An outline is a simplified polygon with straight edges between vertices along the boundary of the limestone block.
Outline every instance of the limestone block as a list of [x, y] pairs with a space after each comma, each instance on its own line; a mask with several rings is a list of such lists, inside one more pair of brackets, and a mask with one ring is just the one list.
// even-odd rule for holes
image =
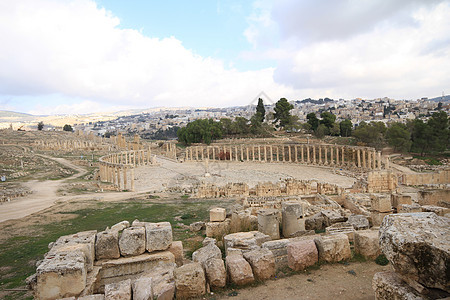
[[416, 204], [410, 204], [412, 205], [404, 204], [400, 204], [397, 209], [397, 212], [400, 213], [418, 213], [422, 212], [422, 209], [420, 205]]
[[125, 229], [126, 228], [130, 227], [130, 223], [127, 221], [124, 221], [120, 222], [112, 226], [111, 227], [110, 231], [117, 231], [119, 232]]
[[194, 232], [198, 232], [205, 228], [205, 222], [199, 221], [200, 222], [195, 222], [190, 224], [189, 227], [190, 231]]
[[204, 271], [200, 263], [193, 262], [182, 266], [175, 269], [174, 273], [176, 289], [176, 299], [188, 299], [201, 296], [206, 293], [206, 288], [205, 290], [206, 283]]
[[152, 279], [152, 285], [153, 295], [154, 299], [161, 300], [173, 300], [175, 293], [174, 268], [157, 268], [156, 270], [154, 269], [149, 275]]
[[362, 215], [352, 215], [348, 217], [348, 221], [347, 222], [353, 226], [355, 230], [362, 230], [369, 229], [370, 227], [369, 221], [366, 216]]
[[288, 239], [279, 239], [281, 240], [269, 241], [268, 241], [262, 244], [262, 248], [264, 248], [269, 250], [274, 254], [275, 264], [277, 270], [281, 270], [287, 267], [288, 266], [287, 251], [287, 246], [290, 242], [290, 240]]
[[375, 274], [372, 281], [372, 287], [375, 293], [375, 298], [378, 300], [389, 300], [393, 299], [404, 300], [424, 300], [425, 298], [421, 297], [415, 290], [403, 281], [399, 275], [394, 272], [389, 271], [385, 272], [380, 272]]
[[130, 279], [122, 281], [121, 281], [117, 283], [111, 283], [106, 285], [105, 288], [105, 300], [131, 300], [132, 298], [131, 281]]
[[91, 295], [88, 295], [76, 298], [78, 299], [76, 300], [104, 300], [105, 298], [104, 294], [95, 294]]
[[119, 258], [120, 254], [118, 242], [118, 231], [103, 231], [96, 234], [95, 250], [96, 258], [97, 260], [104, 259], [108, 259]]
[[228, 219], [223, 222], [210, 222], [206, 223], [206, 236], [220, 240], [226, 235], [230, 232], [230, 220]]
[[46, 256], [44, 260], [39, 266], [36, 272], [36, 284], [35, 297], [38, 299], [57, 299], [66, 297], [77, 296], [83, 291], [86, 285], [87, 270], [86, 269], [86, 259], [84, 253], [80, 251], [71, 252], [58, 252], [53, 255]]
[[214, 243], [212, 244], [217, 245], [217, 240], [215, 238], [205, 237], [206, 238], [202, 241], [202, 245], [205, 246], [209, 244], [210, 243]]
[[62, 251], [64, 252], [68, 250], [67, 246], [84, 244], [85, 245], [78, 248], [84, 252], [86, 259], [86, 263], [88, 268], [88, 272], [92, 270], [95, 257], [95, 242], [97, 230], [92, 230], [94, 231], [89, 231], [79, 232], [75, 234], [63, 236], [59, 237], [55, 243], [53, 243], [51, 248], [47, 255], [54, 255], [58, 251]]
[[209, 259], [216, 258], [220, 259], [222, 258], [222, 254], [219, 248], [215, 245], [211, 243], [210, 244], [195, 251], [192, 255], [192, 260], [199, 263], [203, 266]]
[[314, 240], [301, 240], [303, 241], [298, 241], [287, 244], [287, 253], [288, 265], [292, 270], [297, 271], [302, 270], [308, 267], [313, 265], [318, 262], [318, 251], [316, 246]]
[[305, 231], [305, 221], [303, 218], [303, 207], [302, 203], [298, 202], [289, 201], [282, 203], [282, 232], [284, 237], [289, 237], [295, 235], [299, 231]]
[[323, 217], [323, 225], [326, 227], [330, 226], [335, 223], [341, 222], [345, 222], [346, 220], [345, 216], [343, 215], [341, 211], [337, 210], [324, 210], [320, 212]]
[[171, 244], [173, 240], [172, 235], [172, 228], [170, 222], [162, 222], [158, 223], [145, 223], [146, 237], [146, 250], [150, 252], [160, 250], [166, 250]]
[[338, 234], [346, 234], [351, 242], [355, 241], [354, 240], [354, 236], [355, 230], [353, 226], [346, 222], [341, 222], [337, 223], [334, 223], [334, 224], [330, 226], [325, 228], [326, 235], [327, 234], [331, 234], [329, 235]]
[[386, 212], [380, 213], [382, 212], [373, 211], [372, 213], [371, 211], [372, 226], [377, 227], [379, 227], [381, 224], [385, 216], [392, 214], [392, 212]]
[[181, 241], [174, 241], [167, 250], [173, 254], [175, 258], [176, 265], [179, 266], [183, 265], [184, 255], [183, 250], [183, 246]]
[[450, 213], [450, 209], [442, 207], [429, 205], [425, 205], [421, 207], [423, 212], [433, 212], [435, 213], [439, 216], [444, 216], [449, 213]]
[[225, 251], [228, 256], [227, 248], [235, 248], [240, 249], [244, 252], [257, 249], [265, 242], [272, 240], [269, 236], [262, 233], [258, 231], [251, 231], [249, 232], [240, 232], [226, 235], [224, 238]]
[[226, 283], [226, 271], [224, 263], [222, 259], [220, 258], [211, 258], [205, 262], [204, 267], [206, 275], [207, 280], [211, 288], [221, 288], [225, 287]]
[[232, 214], [230, 224], [230, 232], [233, 233], [244, 231], [248, 231], [251, 230], [252, 225], [251, 220], [251, 212], [250, 208], [245, 210], [236, 211], [232, 212]]
[[119, 240], [119, 246], [120, 252], [122, 256], [134, 256], [139, 255], [145, 252], [146, 240], [145, 228], [141, 227], [132, 227], [124, 229]]
[[324, 217], [321, 213], [318, 213], [314, 215], [305, 219], [305, 229], [308, 230], [322, 230], [324, 227], [325, 218]]
[[399, 194], [392, 194], [391, 197], [392, 206], [398, 210], [398, 206], [402, 204], [407, 204], [411, 205], [412, 203], [412, 201], [411, 196], [407, 195]]
[[450, 286], [448, 280], [448, 275], [450, 272], [450, 238], [450, 219], [444, 217], [440, 217], [433, 213], [423, 213], [395, 214], [385, 217], [379, 231], [380, 246], [383, 252], [392, 264], [395, 271], [399, 273], [404, 277], [417, 282], [427, 288], [435, 288], [444, 290], [450, 293]]
[[133, 300], [153, 300], [152, 282], [152, 278], [150, 277], [140, 277], [132, 282], [132, 290]]
[[372, 230], [363, 230], [355, 232], [355, 240], [354, 245], [355, 249], [355, 253], [360, 254], [365, 257], [370, 259], [374, 259], [381, 254], [381, 250], [379, 244], [378, 231]]
[[226, 210], [223, 208], [213, 208], [211, 209], [210, 210], [210, 222], [223, 222], [226, 218]]
[[105, 284], [127, 279], [135, 279], [141, 276], [144, 272], [147, 273], [152, 270], [159, 269], [157, 268], [167, 271], [175, 269], [175, 257], [170, 251], [161, 251], [161, 252], [151, 253], [145, 253], [138, 256], [124, 257], [117, 259], [102, 261], [99, 265], [101, 268], [98, 276], [99, 280], [97, 282], [97, 290], [102, 291]]
[[258, 211], [258, 231], [270, 236], [270, 238], [274, 240], [280, 238], [280, 229], [279, 216], [278, 218], [279, 212], [276, 210], [262, 210]]
[[231, 282], [237, 285], [245, 285], [250, 283], [254, 281], [254, 278], [250, 264], [241, 256], [237, 255], [226, 256], [226, 266], [228, 275]]
[[343, 234], [338, 234], [334, 235], [328, 235], [316, 237], [314, 241], [318, 250], [319, 256], [319, 261], [333, 262], [337, 262], [351, 258], [351, 253], [349, 241], [347, 235]]
[[371, 194], [371, 204], [372, 210], [374, 210], [380, 212], [390, 212], [392, 209], [390, 196], [383, 194]]
[[269, 250], [265, 248], [261, 248], [263, 249], [254, 250], [244, 253], [244, 258], [251, 264], [253, 274], [256, 280], [266, 280], [271, 278], [275, 276], [275, 259], [273, 253]]
[[142, 222], [137, 219], [136, 219], [132, 222], [131, 226], [134, 227], [145, 227], [145, 224], [148, 222]]

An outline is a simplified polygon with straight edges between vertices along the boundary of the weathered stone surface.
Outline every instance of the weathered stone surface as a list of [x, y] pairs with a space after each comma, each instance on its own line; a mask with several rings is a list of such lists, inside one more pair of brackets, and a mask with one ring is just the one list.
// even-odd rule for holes
[[421, 297], [417, 292], [403, 281], [399, 275], [394, 272], [389, 271], [387, 272], [380, 272], [375, 274], [372, 281], [372, 287], [375, 293], [375, 298], [378, 300], [390, 300], [394, 299], [399, 300], [424, 300], [425, 298]]
[[282, 232], [284, 237], [290, 237], [296, 234], [297, 232], [305, 230], [305, 221], [303, 217], [304, 216], [303, 209], [303, 204], [299, 202], [289, 201], [282, 203]]
[[450, 219], [444, 217], [440, 217], [433, 213], [425, 213], [398, 214], [386, 216], [379, 230], [380, 234], [380, 245], [383, 252], [392, 264], [395, 270], [403, 276], [415, 281], [428, 288], [435, 288], [444, 290], [450, 292], [449, 276], [450, 272]]
[[106, 285], [105, 288], [105, 300], [131, 300], [132, 298], [131, 284], [131, 280], [127, 280], [121, 281], [117, 283], [111, 283]]
[[139, 255], [145, 252], [146, 244], [145, 232], [145, 228], [141, 227], [131, 227], [123, 230], [123, 231], [119, 240], [119, 246], [120, 252], [122, 256], [134, 256]]
[[422, 212], [433, 212], [437, 214], [439, 216], [446, 216], [446, 214], [450, 213], [450, 209], [442, 207], [429, 205], [425, 205], [420, 208], [422, 208]]
[[222, 259], [220, 258], [211, 258], [204, 263], [204, 267], [206, 275], [207, 280], [211, 288], [220, 288], [225, 287], [226, 283], [226, 271], [224, 263]]
[[76, 300], [104, 300], [105, 298], [104, 294], [95, 294], [91, 295], [88, 295], [76, 298], [78, 299]]
[[95, 250], [96, 260], [104, 259], [108, 259], [119, 258], [120, 254], [118, 240], [118, 231], [103, 231], [96, 234]]
[[377, 227], [379, 227], [381, 224], [385, 216], [392, 214], [392, 212], [381, 212], [373, 211], [372, 213], [371, 211], [372, 226]]
[[131, 226], [134, 227], [145, 227], [145, 223], [147, 222], [142, 222], [137, 219], [136, 219], [132, 222]]
[[152, 278], [150, 277], [140, 277], [132, 282], [132, 288], [133, 300], [153, 300], [152, 282]]
[[198, 232], [202, 230], [203, 229], [205, 229], [205, 222], [199, 221], [200, 222], [195, 222], [190, 224], [189, 227], [190, 231], [194, 232]]
[[224, 243], [226, 254], [228, 255], [227, 248], [234, 248], [243, 250], [243, 252], [258, 249], [265, 242], [271, 240], [269, 236], [257, 231], [251, 231], [249, 232], [240, 232], [227, 235], [224, 238]]
[[287, 267], [288, 266], [287, 251], [287, 245], [291, 242], [290, 239], [279, 239], [281, 240], [269, 241], [268, 241], [262, 244], [262, 248], [264, 248], [270, 250], [274, 255], [275, 261], [275, 265], [277, 270], [281, 270]]
[[210, 209], [210, 222], [221, 222], [225, 220], [226, 218], [226, 210], [223, 208], [214, 208]]
[[324, 217], [321, 213], [318, 213], [314, 215], [305, 219], [305, 229], [308, 230], [322, 230], [324, 227], [325, 218]]
[[412, 203], [412, 201], [411, 196], [407, 195], [399, 194], [392, 194], [391, 197], [392, 206], [398, 211], [398, 206], [402, 204], [407, 204], [411, 205]]
[[418, 213], [422, 212], [422, 209], [420, 205], [413, 203], [415, 204], [408, 205], [410, 204], [400, 204], [397, 209], [397, 212], [400, 213]]
[[173, 240], [172, 235], [172, 228], [170, 222], [162, 222], [158, 223], [145, 223], [146, 237], [146, 250], [150, 252], [160, 250], [166, 250], [171, 244]]
[[210, 244], [195, 251], [192, 255], [192, 260], [199, 263], [203, 266], [209, 259], [216, 258], [220, 259], [222, 258], [222, 254], [219, 248], [215, 245], [211, 243]]
[[355, 231], [354, 227], [350, 224], [346, 222], [339, 222], [327, 227], [326, 227], [325, 231], [326, 233], [331, 235], [338, 234], [345, 234], [349, 237], [349, 241], [354, 241], [354, 235]]
[[204, 271], [200, 263], [195, 262], [187, 264], [175, 269], [174, 273], [176, 289], [176, 299], [188, 299], [201, 296], [207, 292], [205, 288], [206, 284]]
[[81, 244], [84, 246], [77, 246], [79, 250], [83, 251], [85, 255], [88, 271], [92, 270], [95, 257], [95, 242], [97, 230], [80, 232], [75, 234], [63, 236], [59, 237], [58, 240], [51, 245], [50, 250], [47, 255], [54, 255], [56, 252], [61, 251], [65, 252], [69, 251], [68, 246], [80, 245]]
[[319, 256], [320, 261], [332, 262], [336, 262], [352, 258], [351, 257], [351, 253], [349, 241], [347, 235], [343, 234], [337, 234], [335, 235], [330, 235], [315, 237], [314, 241], [318, 250]]
[[365, 257], [370, 259], [374, 259], [380, 255], [381, 251], [379, 243], [378, 231], [372, 230], [363, 230], [355, 232], [355, 239], [354, 243], [355, 249], [355, 253], [360, 254]]
[[265, 248], [261, 248], [263, 249], [254, 250], [244, 253], [244, 258], [251, 264], [253, 274], [256, 280], [266, 280], [271, 278], [275, 276], [275, 259], [273, 253], [269, 250]]
[[202, 241], [202, 245], [205, 246], [211, 243], [215, 245], [217, 245], [217, 240], [215, 238], [205, 237], [206, 238]]
[[124, 221], [120, 222], [112, 226], [110, 230], [113, 231], [119, 231], [117, 232], [124, 230], [126, 228], [130, 227], [130, 223], [127, 221]]
[[350, 215], [347, 222], [348, 223], [353, 226], [355, 230], [360, 230], [369, 229], [370, 227], [369, 221], [366, 216], [362, 215]]
[[258, 231], [269, 236], [273, 240], [281, 238], [280, 237], [280, 229], [279, 214], [278, 210], [262, 210], [258, 211]]
[[161, 269], [165, 271], [174, 269], [176, 265], [174, 255], [168, 251], [160, 251], [162, 252], [150, 253], [145, 253], [138, 256], [126, 257], [112, 260], [102, 261], [100, 265], [101, 269], [98, 278], [100, 278], [97, 282], [97, 290], [101, 292], [105, 284], [127, 279], [135, 279], [141, 277], [143, 273], [148, 273], [152, 270]]
[[147, 275], [152, 277], [152, 287], [154, 299], [161, 300], [172, 300], [175, 294], [175, 290], [174, 271], [175, 267], [162, 267], [152, 269], [152, 272]]
[[206, 223], [206, 236], [209, 237], [214, 238], [218, 240], [222, 240], [223, 236], [227, 235], [230, 231], [230, 220], [228, 219], [222, 222], [210, 222]]
[[38, 299], [57, 299], [66, 297], [77, 296], [82, 292], [86, 284], [86, 277], [87, 275], [85, 254], [80, 251], [58, 252], [53, 255], [47, 255], [44, 260], [37, 269], [36, 276], [36, 284], [35, 297]]
[[254, 281], [254, 278], [250, 264], [241, 256], [237, 255], [226, 256], [226, 266], [228, 275], [231, 282], [237, 285], [245, 285], [250, 283]]
[[251, 213], [251, 209], [247, 209], [245, 210], [236, 211], [232, 212], [230, 224], [230, 232], [233, 233], [245, 231], [250, 231], [252, 228]]
[[314, 240], [305, 240], [301, 241], [292, 242], [287, 245], [287, 249], [288, 265], [292, 270], [297, 271], [302, 270], [306, 268], [315, 264], [318, 260], [318, 251], [316, 246]]
[[167, 250], [173, 254], [175, 258], [176, 265], [179, 266], [183, 265], [184, 256], [183, 251], [183, 246], [181, 241], [174, 241]]
[[371, 204], [372, 210], [380, 212], [390, 212], [392, 209], [390, 196], [385, 194], [371, 194]]
[[323, 225], [326, 227], [330, 226], [335, 223], [341, 222], [345, 222], [346, 220], [345, 216], [343, 215], [341, 211], [337, 210], [322, 210], [321, 213], [323, 217]]

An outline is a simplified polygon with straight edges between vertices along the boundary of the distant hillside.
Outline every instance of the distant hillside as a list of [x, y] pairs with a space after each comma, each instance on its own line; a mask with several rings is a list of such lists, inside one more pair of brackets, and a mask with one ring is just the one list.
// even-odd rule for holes
[[439, 102], [442, 101], [447, 102], [445, 101], [450, 101], [450, 95], [447, 95], [443, 97], [441, 96], [429, 99], [431, 101]]
[[17, 112], [9, 111], [0, 110], [0, 118], [27, 118], [34, 117], [34, 116], [30, 114], [22, 113]]

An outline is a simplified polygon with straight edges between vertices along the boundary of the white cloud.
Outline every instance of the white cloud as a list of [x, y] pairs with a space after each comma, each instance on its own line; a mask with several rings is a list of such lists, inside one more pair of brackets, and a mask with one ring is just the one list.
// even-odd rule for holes
[[97, 107], [88, 103], [105, 103], [116, 106], [139, 107], [168, 106], [218, 106], [248, 104], [262, 89], [275, 97], [281, 97], [288, 93], [292, 94], [292, 89], [273, 82], [273, 68], [244, 72], [225, 68], [220, 60], [201, 57], [183, 47], [182, 42], [172, 37], [160, 39], [145, 36], [135, 29], [119, 29], [119, 19], [89, 0], [16, 0], [0, 2], [0, 85], [0, 94], [18, 96], [40, 96], [50, 94], [59, 94], [69, 97], [84, 99], [89, 102], [79, 103], [77, 110], [73, 104], [59, 106], [58, 111], [85, 110]]
[[[275, 81], [290, 85], [299, 91], [299, 97], [363, 97], [372, 98], [386, 96], [390, 97], [415, 99], [425, 96], [437, 96], [444, 90], [449, 90], [450, 74], [450, 39], [448, 35], [450, 31], [450, 1], [387, 1], [383, 2], [370, 0], [356, 1], [307, 1], [275, 0], [267, 10], [256, 9], [254, 13], [259, 13], [260, 18], [254, 16], [248, 30], [253, 30], [250, 40], [255, 46], [255, 54], [262, 58], [276, 59], [278, 63], [274, 76]], [[266, 36], [269, 28], [278, 30], [279, 45], [273, 47], [267, 47], [261, 42]]]

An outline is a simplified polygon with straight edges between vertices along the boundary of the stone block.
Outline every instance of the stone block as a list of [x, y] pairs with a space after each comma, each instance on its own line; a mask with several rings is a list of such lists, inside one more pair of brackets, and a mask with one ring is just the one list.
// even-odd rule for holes
[[102, 292], [106, 284], [128, 279], [132, 279], [133, 280], [140, 277], [144, 273], [148, 273], [149, 271], [157, 269], [170, 270], [175, 268], [175, 257], [170, 251], [162, 251], [161, 252], [151, 253], [145, 253], [139, 256], [125, 257], [117, 259], [103, 261], [98, 265], [101, 267], [96, 285], [96, 291]]
[[269, 250], [273, 253], [275, 261], [275, 265], [277, 270], [281, 270], [287, 267], [288, 266], [287, 253], [287, 246], [290, 242], [290, 240], [288, 239], [279, 239], [281, 240], [269, 241], [268, 241], [262, 244], [262, 248], [264, 248]]
[[422, 208], [422, 212], [433, 212], [437, 214], [439, 216], [444, 216], [449, 213], [450, 213], [450, 209], [442, 207], [429, 205], [425, 205], [420, 208]]
[[345, 216], [344, 216], [340, 210], [324, 210], [320, 212], [323, 217], [323, 226], [326, 227], [330, 226], [335, 223], [341, 222], [345, 222], [346, 220]]
[[88, 295], [76, 298], [78, 299], [76, 300], [104, 300], [105, 298], [104, 294], [91, 294], [93, 295]]
[[146, 239], [145, 228], [141, 227], [132, 227], [124, 229], [119, 240], [119, 246], [120, 252], [122, 256], [134, 256], [139, 255], [144, 253], [146, 249]]
[[148, 277], [144, 276], [146, 277], [141, 277], [137, 279], [132, 282], [132, 288], [133, 300], [153, 300], [152, 281], [152, 277]]
[[202, 241], [202, 245], [205, 246], [211, 243], [215, 245], [217, 245], [217, 240], [215, 238], [205, 237], [206, 238]]
[[400, 204], [397, 209], [397, 212], [400, 213], [418, 213], [422, 212], [422, 209], [420, 205], [414, 203], [414, 204], [409, 205], [407, 204]]
[[241, 256], [237, 255], [226, 256], [226, 266], [228, 275], [231, 283], [238, 285], [245, 285], [253, 282], [254, 278], [250, 264]]
[[175, 293], [174, 268], [175, 267], [163, 268], [158, 268], [151, 270], [153, 271], [147, 275], [152, 277], [152, 285], [153, 295], [154, 299], [161, 300], [173, 300]]
[[183, 246], [181, 241], [174, 241], [167, 250], [173, 254], [175, 258], [176, 265], [179, 266], [183, 265], [184, 255], [183, 250]]
[[314, 240], [303, 240], [301, 241], [292, 242], [287, 245], [287, 253], [288, 265], [291, 269], [295, 271], [299, 271], [313, 265], [318, 262], [318, 251], [316, 246]]
[[211, 209], [210, 210], [210, 222], [223, 222], [226, 218], [226, 210], [223, 208], [213, 208]]
[[272, 240], [279, 239], [280, 237], [280, 231], [279, 212], [276, 210], [262, 210], [258, 211], [258, 231], [269, 236]]
[[275, 276], [275, 258], [272, 252], [265, 248], [261, 248], [263, 249], [254, 250], [244, 253], [244, 258], [251, 264], [253, 274], [256, 280], [261, 280], [261, 281], [269, 279]]
[[252, 217], [250, 209], [248, 209], [244, 210], [236, 211], [232, 212], [230, 223], [230, 232], [233, 233], [245, 231], [250, 231], [252, 228], [252, 221], [251, 217]]
[[110, 259], [119, 258], [120, 254], [118, 240], [118, 231], [103, 231], [96, 234], [95, 250], [96, 260], [106, 259]]
[[175, 269], [174, 273], [176, 289], [176, 299], [189, 299], [202, 296], [206, 293], [206, 288], [205, 290], [206, 283], [204, 271], [200, 263], [193, 262], [182, 266]]
[[211, 243], [206, 246], [198, 249], [192, 255], [192, 260], [199, 263], [203, 266], [209, 259], [216, 258], [220, 259], [222, 258], [222, 254], [219, 248], [215, 245]]
[[398, 211], [398, 206], [402, 204], [407, 204], [411, 205], [412, 203], [412, 201], [411, 196], [407, 195], [399, 194], [392, 194], [391, 197], [392, 206]]
[[240, 249], [244, 252], [252, 250], [259, 249], [262, 244], [267, 241], [271, 240], [269, 236], [262, 233], [258, 231], [252, 231], [248, 232], [240, 232], [226, 235], [224, 238], [225, 251], [228, 256], [227, 248], [233, 248]]
[[110, 230], [113, 231], [117, 231], [119, 232], [125, 229], [126, 228], [130, 227], [130, 223], [127, 221], [124, 221], [120, 222], [112, 226]]
[[318, 213], [314, 215], [305, 219], [305, 230], [322, 230], [324, 227], [325, 218], [324, 217], [321, 213]]
[[105, 300], [132, 300], [131, 280], [127, 279], [129, 280], [119, 281], [121, 282], [107, 284], [105, 287]]
[[353, 226], [355, 230], [362, 230], [369, 229], [370, 227], [369, 221], [367, 217], [363, 215], [352, 215], [348, 217], [348, 219], [347, 223], [348, 223]]
[[390, 271], [385, 272], [380, 272], [375, 274], [372, 281], [372, 287], [375, 293], [375, 299], [380, 300], [389, 300], [393, 299], [400, 300], [424, 300], [425, 298], [423, 297], [416, 291], [402, 280], [400, 276], [394, 272]]
[[303, 217], [304, 213], [303, 212], [303, 204], [299, 202], [288, 201], [282, 203], [282, 232], [284, 237], [289, 237], [294, 236], [297, 232], [305, 230], [305, 221]]
[[392, 214], [392, 212], [383, 212], [383, 213], [375, 211], [373, 211], [371, 212], [372, 226], [375, 227], [379, 227], [381, 224], [385, 216]]
[[338, 222], [340, 223], [335, 223], [325, 229], [326, 234], [334, 235], [337, 234], [346, 234], [351, 242], [355, 241], [354, 240], [354, 235], [355, 231], [354, 227], [350, 224], [346, 222]]
[[222, 238], [230, 232], [230, 220], [226, 219], [228, 220], [226, 220], [222, 222], [210, 222], [206, 223], [206, 236], [209, 237], [214, 238], [218, 240], [222, 240]]
[[363, 230], [355, 232], [355, 240], [354, 245], [355, 249], [355, 253], [359, 254], [365, 257], [370, 259], [374, 259], [381, 254], [381, 250], [379, 244], [378, 231], [372, 230]]
[[86, 259], [84, 253], [80, 251], [71, 252], [58, 252], [53, 255], [47, 255], [44, 260], [37, 269], [36, 274], [36, 282], [35, 297], [42, 300], [51, 299], [57, 299], [67, 297], [78, 296], [84, 289], [86, 285], [87, 270], [86, 269]]
[[162, 222], [158, 223], [145, 223], [146, 237], [146, 250], [150, 252], [155, 251], [162, 250], [166, 250], [171, 245], [173, 240], [172, 233], [172, 228], [170, 222]]
[[385, 217], [379, 231], [380, 246], [383, 252], [394, 268], [394, 270], [404, 277], [417, 282], [426, 288], [435, 289], [440, 289], [450, 293], [450, 287], [448, 279], [448, 274], [450, 274], [450, 219], [445, 217], [440, 217], [433, 213], [427, 213], [423, 212], [419, 213], [396, 214]]
[[226, 271], [224, 263], [222, 259], [220, 258], [211, 258], [205, 262], [204, 267], [207, 280], [207, 281], [212, 289], [217, 288], [221, 288], [225, 287], [226, 283]]
[[203, 229], [205, 229], [205, 222], [199, 221], [200, 222], [195, 222], [190, 224], [189, 227], [190, 231], [194, 232], [198, 232], [202, 230]]
[[392, 209], [391, 200], [389, 195], [381, 194], [371, 194], [371, 204], [372, 210], [380, 212], [390, 212]]
[[319, 256], [319, 261], [332, 262], [337, 262], [351, 258], [351, 251], [348, 237], [344, 234], [337, 234], [335, 235], [328, 235], [316, 237], [314, 241], [318, 250]]

